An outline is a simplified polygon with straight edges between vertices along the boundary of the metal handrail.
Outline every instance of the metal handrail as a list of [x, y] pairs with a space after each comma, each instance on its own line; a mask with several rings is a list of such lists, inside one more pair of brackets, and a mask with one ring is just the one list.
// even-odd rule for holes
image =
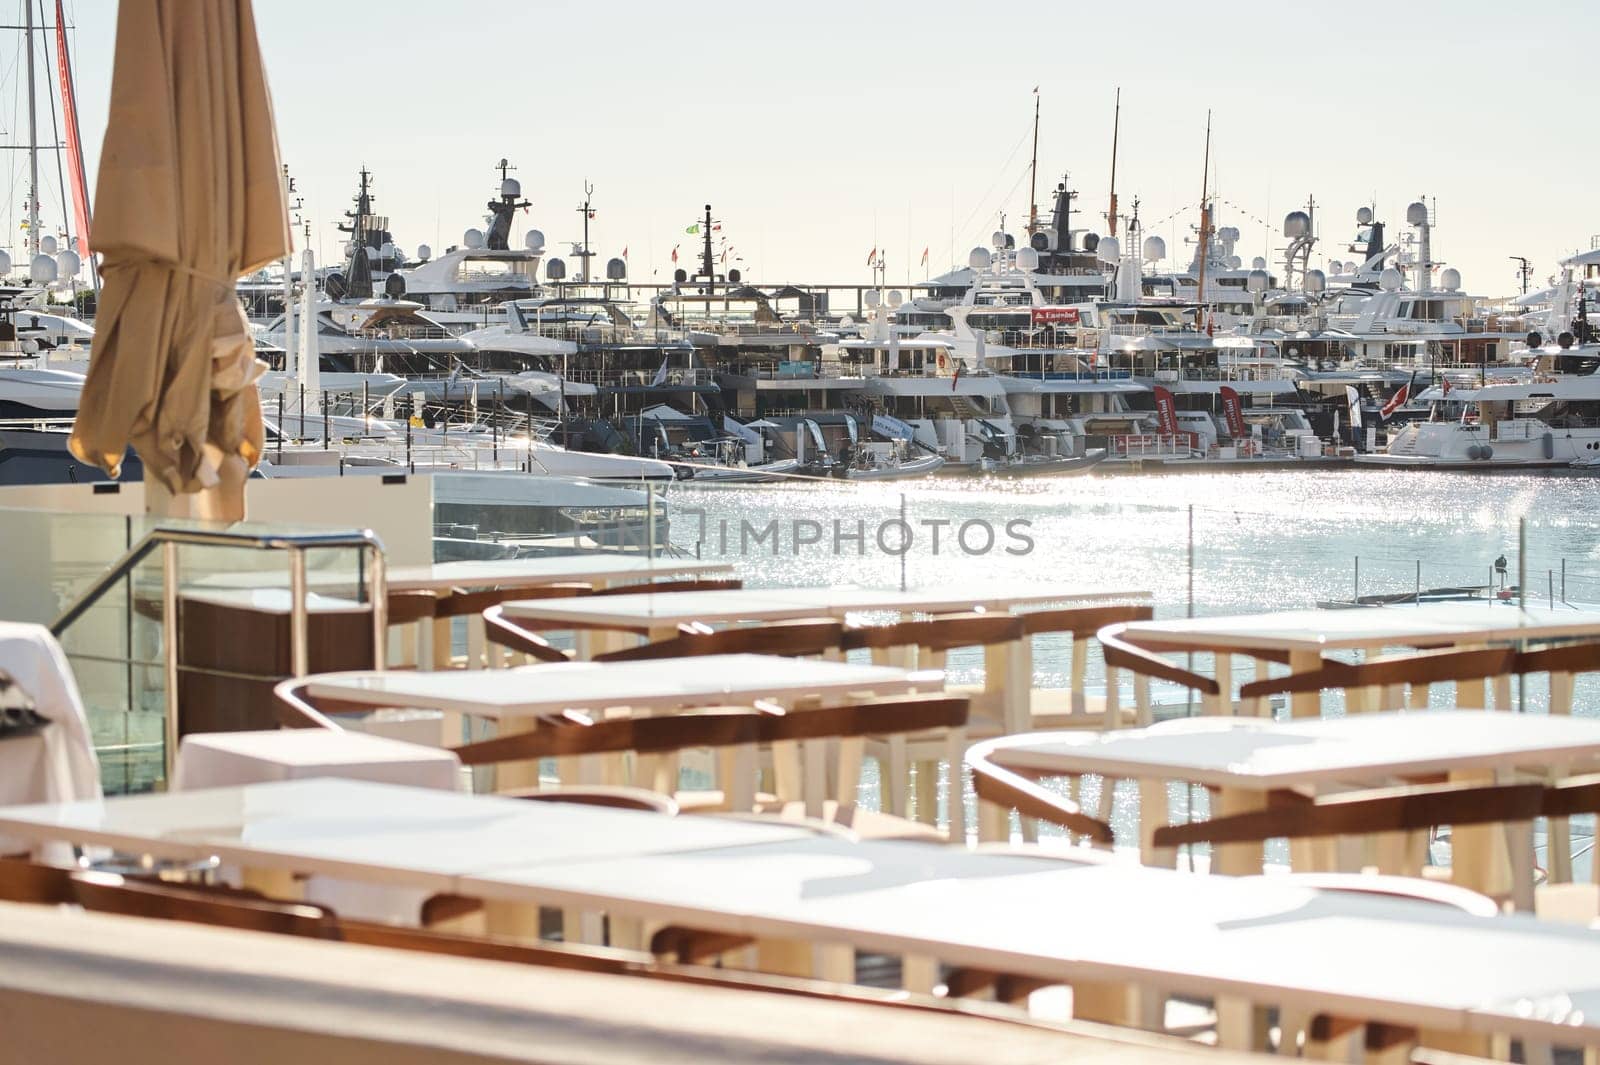
[[369, 584], [374, 636], [374, 669], [383, 670], [386, 660], [387, 610], [386, 569], [383, 544], [373, 531], [301, 533], [255, 533], [232, 530], [183, 529], [160, 527], [150, 530], [49, 626], [51, 633], [58, 638], [159, 546], [163, 549], [163, 661], [166, 692], [166, 731], [165, 756], [167, 779], [172, 779], [178, 732], [178, 660], [175, 624], [178, 595], [178, 547], [187, 545], [288, 551], [290, 555], [290, 623], [291, 673], [298, 678], [309, 673], [306, 550], [329, 548], [360, 548], [371, 553]]

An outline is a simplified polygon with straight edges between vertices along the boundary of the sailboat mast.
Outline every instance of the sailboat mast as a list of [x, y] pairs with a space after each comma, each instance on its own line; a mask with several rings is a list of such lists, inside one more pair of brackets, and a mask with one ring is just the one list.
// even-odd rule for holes
[[28, 213], [28, 245], [31, 257], [40, 251], [38, 204], [38, 147], [36, 106], [34, 21], [33, 16], [32, 0], [25, 0], [26, 61], [28, 84], [29, 160], [30, 171]]
[[1204, 306], [1206, 267], [1208, 255], [1208, 242], [1210, 227], [1210, 218], [1208, 194], [1209, 180], [1209, 149], [1211, 129], [1211, 113], [1208, 109], [1207, 118], [1203, 168], [1200, 229], [1198, 243], [1197, 300], [1197, 325], [1204, 329], [1205, 319], [1205, 311]]
[[1114, 117], [1113, 144], [1111, 165], [1109, 205], [1107, 214], [1108, 234], [1114, 237], [1117, 231], [1117, 208], [1116, 175], [1120, 126], [1120, 86], [1116, 90]]
[[1035, 102], [1035, 111], [1033, 129], [1032, 154], [1030, 168], [1030, 208], [1027, 232], [1030, 237], [1038, 231], [1038, 216], [1036, 194], [1037, 156], [1040, 108], [1040, 97], [1037, 85], [1034, 90]]

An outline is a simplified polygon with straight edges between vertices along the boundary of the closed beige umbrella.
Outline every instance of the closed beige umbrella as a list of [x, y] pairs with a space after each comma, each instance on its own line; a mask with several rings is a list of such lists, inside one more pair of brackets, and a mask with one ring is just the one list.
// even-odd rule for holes
[[[237, 277], [287, 255], [290, 239], [273, 119], [249, 0], [120, 0], [111, 102], [96, 191], [94, 240], [104, 278], [88, 376], [71, 440], [73, 454], [116, 475], [127, 444], [134, 447], [145, 465], [147, 509], [229, 521], [244, 517], [244, 481], [262, 453], [263, 429], [255, 380], [261, 371], [234, 288]], [[193, 496], [191, 507], [165, 496]]]

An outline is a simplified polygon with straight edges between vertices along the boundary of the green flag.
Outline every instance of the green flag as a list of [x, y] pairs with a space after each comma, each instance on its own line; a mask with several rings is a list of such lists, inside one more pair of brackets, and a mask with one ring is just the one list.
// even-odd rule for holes
[[700, 225], [698, 223], [690, 225], [686, 228], [685, 232], [692, 235], [700, 233]]

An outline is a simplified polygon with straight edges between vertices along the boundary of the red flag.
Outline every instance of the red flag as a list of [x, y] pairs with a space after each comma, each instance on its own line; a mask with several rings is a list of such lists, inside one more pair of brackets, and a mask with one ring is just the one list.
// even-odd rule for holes
[[1381, 416], [1386, 419], [1407, 402], [1409, 395], [1410, 383], [1402, 386], [1381, 409]]
[[622, 257], [625, 261], [628, 257], [628, 248], [629, 247], [625, 246], [622, 252]]
[[927, 265], [929, 260], [930, 247], [925, 247], [921, 257], [921, 265]]
[[1242, 402], [1239, 393], [1231, 387], [1224, 385], [1219, 388], [1222, 407], [1229, 434], [1233, 439], [1244, 439], [1250, 435], [1242, 414]]
[[1175, 398], [1169, 390], [1161, 386], [1154, 386], [1152, 390], [1157, 408], [1159, 432], [1165, 435], [1175, 435], [1178, 431], [1178, 424], [1176, 414]]
[[963, 363], [958, 356], [955, 360], [955, 368], [952, 380], [952, 393], [956, 392], [961, 374]]
[[671, 260], [673, 263], [677, 263], [679, 258], [678, 251], [678, 246], [675, 245], [671, 253]]
[[72, 187], [74, 215], [78, 234], [78, 253], [86, 262], [91, 252], [89, 241], [90, 229], [90, 211], [69, 53], [67, 45], [66, 24], [62, 0], [57, 0], [55, 21], [58, 71], [63, 112], [68, 164]]
[[875, 248], [868, 252], [867, 265], [870, 266], [874, 265], [877, 257], [877, 249]]
[[1447, 378], [1442, 378], [1442, 394], [1447, 396], [1452, 387], [1451, 384]]

